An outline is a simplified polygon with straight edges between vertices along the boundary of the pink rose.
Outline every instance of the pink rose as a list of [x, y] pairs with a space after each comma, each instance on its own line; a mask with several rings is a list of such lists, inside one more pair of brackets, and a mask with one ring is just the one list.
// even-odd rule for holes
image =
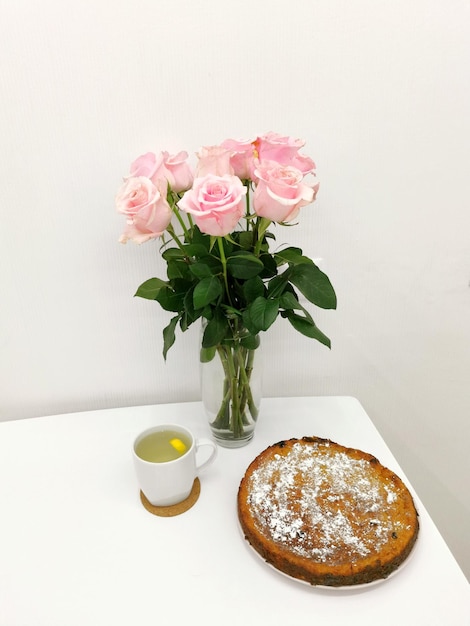
[[193, 215], [196, 224], [202, 232], [215, 236], [224, 236], [233, 231], [244, 212], [244, 200], [247, 190], [238, 177], [229, 175], [219, 176], [211, 174], [195, 179], [192, 189], [186, 192], [183, 197], [178, 203], [179, 208]]
[[130, 239], [137, 243], [143, 243], [151, 239], [161, 236], [171, 221], [172, 211], [166, 200], [166, 181], [160, 181], [157, 187], [149, 178], [142, 176], [128, 178], [118, 191], [116, 198], [116, 209], [127, 217], [127, 226], [119, 241], [124, 244]]
[[228, 139], [222, 142], [221, 146], [230, 151], [230, 163], [233, 169], [235, 175], [243, 180], [252, 179], [255, 167], [255, 148], [253, 140], [238, 140]]
[[274, 132], [270, 132], [265, 135], [258, 137], [255, 143], [257, 150], [260, 163], [265, 160], [272, 161], [285, 165], [289, 165], [301, 171], [304, 175], [315, 170], [315, 164], [311, 158], [299, 153], [299, 149], [305, 145], [305, 141], [287, 136], [282, 136]]
[[190, 188], [193, 180], [193, 175], [186, 161], [188, 157], [188, 153], [183, 151], [173, 156], [166, 151], [157, 154], [150, 152], [140, 156], [131, 164], [130, 173], [131, 177], [145, 176], [155, 184], [162, 179], [166, 180], [173, 191], [178, 192], [186, 190]]
[[217, 176], [234, 175], [233, 169], [230, 164], [230, 151], [221, 146], [210, 146], [208, 147], [202, 147], [199, 153], [197, 153], [198, 159], [198, 163], [196, 169], [196, 177], [200, 178], [208, 174], [212, 174]]
[[313, 188], [303, 183], [303, 175], [301, 171], [291, 166], [286, 166], [273, 162], [266, 162], [260, 164], [255, 172], [258, 181], [253, 198], [253, 204], [256, 214], [276, 222], [288, 222], [296, 217], [300, 208], [314, 201], [319, 186], [317, 183]]
[[172, 190], [176, 193], [190, 189], [193, 182], [193, 174], [187, 162], [188, 152], [182, 151], [175, 155], [171, 156], [168, 152], [163, 152], [164, 160], [164, 164], [171, 177], [167, 179]]
[[156, 153], [149, 152], [140, 156], [131, 164], [129, 176], [132, 177], [145, 177], [151, 180], [157, 171], [163, 160], [160, 152], [160, 159], [158, 159]]

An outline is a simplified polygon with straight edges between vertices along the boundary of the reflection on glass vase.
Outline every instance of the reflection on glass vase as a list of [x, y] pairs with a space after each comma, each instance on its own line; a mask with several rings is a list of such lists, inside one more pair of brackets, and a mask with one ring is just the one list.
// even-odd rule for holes
[[[230, 320], [230, 334], [222, 339], [218, 345], [208, 349], [201, 348], [201, 387], [202, 399], [213, 437], [219, 445], [230, 448], [245, 446], [253, 437], [261, 401], [263, 364], [259, 336], [252, 335], [242, 326], [238, 325], [236, 321]], [[205, 327], [203, 322], [203, 333]]]

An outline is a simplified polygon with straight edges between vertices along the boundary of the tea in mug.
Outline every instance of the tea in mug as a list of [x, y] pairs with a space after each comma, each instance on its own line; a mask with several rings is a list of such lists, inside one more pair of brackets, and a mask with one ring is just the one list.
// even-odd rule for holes
[[191, 446], [191, 441], [185, 434], [178, 431], [166, 430], [154, 432], [146, 436], [136, 445], [135, 452], [142, 459], [149, 462], [160, 463], [176, 460], [187, 452]]

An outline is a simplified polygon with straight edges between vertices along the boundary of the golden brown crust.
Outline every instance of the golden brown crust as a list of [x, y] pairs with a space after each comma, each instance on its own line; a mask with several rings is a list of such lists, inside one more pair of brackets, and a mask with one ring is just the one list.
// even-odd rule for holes
[[314, 436], [279, 442], [264, 450], [249, 466], [240, 484], [238, 495], [238, 513], [241, 526], [247, 540], [264, 559], [282, 572], [315, 585], [339, 586], [363, 584], [388, 577], [408, 556], [416, 540], [419, 528], [418, 517], [411, 494], [398, 476], [383, 466], [370, 454]]

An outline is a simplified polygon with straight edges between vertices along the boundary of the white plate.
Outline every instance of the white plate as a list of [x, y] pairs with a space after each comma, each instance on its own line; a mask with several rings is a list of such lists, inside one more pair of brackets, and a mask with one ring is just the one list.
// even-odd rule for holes
[[379, 579], [366, 583], [351, 585], [336, 586], [320, 585], [314, 585], [301, 579], [293, 577], [286, 573], [278, 569], [264, 559], [253, 547], [246, 538], [238, 520], [238, 527], [244, 542], [247, 546], [252, 554], [254, 554], [266, 565], [273, 571], [291, 580], [314, 589], [318, 589], [332, 591], [352, 591], [370, 588], [386, 582], [399, 573], [409, 561], [415, 549], [419, 536], [419, 530], [418, 532], [418, 536], [410, 553], [399, 567], [395, 570], [386, 578]]

